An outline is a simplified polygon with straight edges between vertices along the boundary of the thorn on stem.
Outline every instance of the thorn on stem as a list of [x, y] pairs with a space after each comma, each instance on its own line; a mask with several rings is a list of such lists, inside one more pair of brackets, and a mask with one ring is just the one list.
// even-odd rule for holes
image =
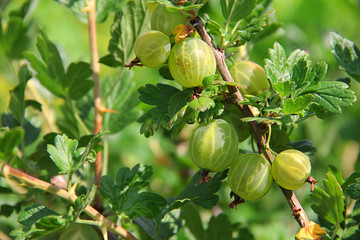
[[315, 184], [319, 181], [317, 181], [311, 176], [310, 176], [306, 179], [306, 183], [307, 182], [311, 184], [311, 191], [314, 191], [314, 188]]

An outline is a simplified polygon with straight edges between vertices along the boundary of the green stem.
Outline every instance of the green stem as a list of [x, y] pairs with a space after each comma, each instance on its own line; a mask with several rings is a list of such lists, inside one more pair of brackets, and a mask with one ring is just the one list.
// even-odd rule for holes
[[340, 225], [337, 225], [333, 232], [331, 236], [331, 239], [335, 239], [335, 238], [337, 235], [337, 233], [340, 227], [338, 226]]
[[107, 138], [108, 137], [103, 137], [103, 161], [102, 172], [102, 176], [107, 175], [108, 171], [109, 155], [109, 144]]
[[100, 221], [88, 220], [78, 219], [74, 222], [81, 224], [93, 225], [96, 226], [101, 227], [103, 224], [104, 223]]

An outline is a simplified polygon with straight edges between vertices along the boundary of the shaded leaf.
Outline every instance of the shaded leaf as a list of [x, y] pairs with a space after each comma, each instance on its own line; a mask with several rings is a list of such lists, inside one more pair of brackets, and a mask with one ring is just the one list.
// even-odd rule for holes
[[346, 190], [346, 194], [350, 196], [350, 198], [355, 199], [360, 199], [360, 178], [357, 178], [355, 182], [349, 185]]
[[229, 22], [236, 22], [248, 16], [256, 6], [256, 0], [222, 0], [220, 1], [221, 5], [222, 13], [225, 19]]
[[149, 218], [153, 218], [158, 215], [161, 211], [160, 209], [166, 204], [166, 200], [158, 194], [149, 192], [138, 192], [142, 189], [147, 186], [152, 175], [152, 167], [149, 165], [144, 165], [138, 164], [133, 168], [131, 169], [124, 167], [118, 171], [115, 182], [108, 176], [103, 176], [101, 182], [99, 189], [103, 196], [110, 201], [112, 210], [118, 214], [126, 214], [129, 218], [145, 216]]
[[360, 55], [360, 51], [358, 47], [351, 41], [345, 38], [344, 38], [340, 35], [333, 32], [331, 33], [330, 34], [330, 43], [332, 47], [332, 52], [340, 65], [341, 69], [342, 68], [351, 76], [360, 83], [360, 61], [359, 57]]
[[283, 107], [283, 112], [286, 114], [296, 114], [302, 112], [305, 108], [309, 106], [309, 104], [313, 101], [314, 97], [312, 95], [308, 94], [307, 95], [303, 95], [295, 98], [295, 100], [290, 98], [285, 100]]

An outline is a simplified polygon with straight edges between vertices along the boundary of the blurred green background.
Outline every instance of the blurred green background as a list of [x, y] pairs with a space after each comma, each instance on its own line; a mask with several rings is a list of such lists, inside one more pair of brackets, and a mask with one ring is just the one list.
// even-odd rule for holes
[[[314, 62], [325, 60], [328, 64], [328, 73], [325, 80], [334, 80], [348, 76], [340, 68], [330, 51], [329, 40], [329, 32], [336, 32], [360, 45], [360, 2], [356, 0], [318, 0], [314, 1], [304, 0], [274, 0], [273, 6], [276, 11], [270, 16], [283, 24], [282, 28], [270, 37], [259, 41], [254, 44], [250, 53], [250, 59], [264, 66], [264, 59], [268, 57], [268, 50], [276, 40], [284, 46], [288, 54], [298, 48], [303, 49], [309, 52]], [[110, 151], [109, 174], [114, 176], [119, 168], [123, 166], [131, 167], [140, 162], [154, 165], [154, 174], [150, 188], [166, 197], [178, 195], [196, 170], [186, 154], [186, 142], [180, 140], [189, 136], [191, 128], [185, 129], [176, 146], [165, 134], [156, 133], [154, 137], [147, 139], [139, 133], [140, 125], [134, 122], [119, 134], [109, 137]], [[310, 139], [318, 151], [311, 159], [313, 168], [312, 175], [321, 183], [329, 164], [334, 165], [342, 170], [345, 177], [356, 169], [360, 169], [359, 161], [360, 135], [360, 103], [356, 102], [352, 108], [345, 108], [342, 115], [330, 114], [325, 121], [314, 118], [303, 123], [294, 132], [292, 140]], [[239, 223], [243, 227], [249, 226], [256, 239], [267, 240], [291, 240], [298, 230], [298, 226], [294, 219], [279, 188], [275, 186], [264, 198], [257, 201], [250, 201], [237, 207], [237, 210], [230, 210], [227, 206], [230, 202], [228, 185], [224, 184], [220, 192], [220, 207], [210, 211], [201, 210], [205, 222], [209, 220], [211, 213], [225, 211], [232, 223]], [[82, 60], [89, 61], [89, 49], [87, 27], [86, 23], [81, 23], [68, 9], [51, 0], [42, 0], [37, 2], [30, 17], [37, 29], [41, 29], [46, 32], [50, 40], [56, 43], [62, 54], [65, 63]], [[16, 71], [17, 67], [14, 63], [10, 63], [0, 54], [0, 112], [6, 111], [9, 97], [9, 91], [17, 84]], [[106, 56], [112, 19], [110, 15], [106, 21], [98, 25], [98, 34], [99, 56]], [[151, 70], [144, 68], [135, 68], [133, 80], [140, 86], [146, 83], [155, 83], [163, 81], [155, 70]], [[296, 191], [299, 198], [311, 219], [317, 220], [315, 215], [311, 209], [311, 201], [309, 197], [309, 186]], [[219, 1], [209, 0], [209, 10], [217, 16], [221, 16]], [[114, 69], [101, 65], [101, 78], [115, 73]], [[16, 216], [11, 216], [10, 220], [0, 216], [0, 227], [5, 222], [12, 227], [16, 224], [14, 220]], [[21, 5], [22, 0], [12, 0], [6, 11], [14, 9]], [[31, 37], [32, 42], [28, 49], [35, 52], [36, 30]], [[352, 80], [351, 89], [360, 93], [360, 84]], [[249, 143], [245, 142], [241, 145], [246, 149]], [[0, 199], [0, 205], [9, 199]], [[143, 110], [147, 106], [139, 105]], [[6, 12], [2, 15], [6, 19]]]

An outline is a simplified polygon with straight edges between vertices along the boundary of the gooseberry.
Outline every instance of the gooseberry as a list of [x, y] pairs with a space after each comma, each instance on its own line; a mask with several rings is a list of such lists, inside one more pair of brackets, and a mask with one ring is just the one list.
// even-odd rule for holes
[[218, 172], [227, 169], [236, 157], [238, 152], [238, 146], [239, 142], [235, 128], [229, 123], [222, 119], [216, 119], [206, 123], [200, 124], [193, 132], [189, 141], [189, 153], [192, 160], [196, 166], [205, 170]]
[[173, 34], [173, 31], [176, 26], [180, 24], [185, 24], [187, 17], [186, 15], [182, 14], [179, 12], [173, 12], [169, 11], [165, 6], [160, 5], [156, 7], [156, 8], [152, 14], [151, 19], [151, 29], [160, 31], [169, 36]]
[[243, 115], [239, 109], [234, 105], [233, 105], [228, 108], [225, 111], [221, 117], [223, 119], [224, 119], [230, 123], [234, 126], [237, 132], [238, 138], [240, 143], [246, 139], [250, 136], [250, 129], [249, 124], [241, 120], [243, 117]]
[[228, 174], [228, 183], [232, 191], [245, 200], [254, 200], [258, 199], [262, 197], [269, 191], [272, 184], [273, 180], [271, 173], [271, 166], [269, 162], [262, 155], [254, 153], [249, 154], [245, 154], [241, 155], [238, 159], [234, 160], [230, 167]]
[[289, 149], [279, 153], [275, 158], [272, 165], [272, 174], [275, 181], [282, 187], [289, 190], [295, 190], [301, 188], [305, 183], [310, 174], [311, 170], [311, 164], [308, 157], [300, 151], [293, 149]]
[[179, 43], [180, 44], [175, 44], [170, 53], [169, 60], [169, 67], [171, 74], [177, 83], [186, 88], [191, 88], [201, 86], [203, 78], [207, 76], [215, 73], [216, 69], [216, 62], [215, 57], [211, 49], [205, 42], [200, 39], [196, 38], [186, 38]]
[[136, 57], [140, 60], [143, 65], [150, 68], [155, 68], [160, 66], [164, 64], [167, 60], [169, 56], [171, 48], [170, 40], [168, 36], [159, 31], [148, 31], [137, 38], [135, 42], [134, 48]]
[[253, 62], [249, 61], [240, 61], [233, 65], [230, 69], [230, 73], [236, 83], [240, 84], [244, 88], [240, 88], [241, 93], [244, 94], [257, 95], [260, 91], [264, 89], [268, 89], [270, 86], [266, 76], [265, 71], [261, 66]]

